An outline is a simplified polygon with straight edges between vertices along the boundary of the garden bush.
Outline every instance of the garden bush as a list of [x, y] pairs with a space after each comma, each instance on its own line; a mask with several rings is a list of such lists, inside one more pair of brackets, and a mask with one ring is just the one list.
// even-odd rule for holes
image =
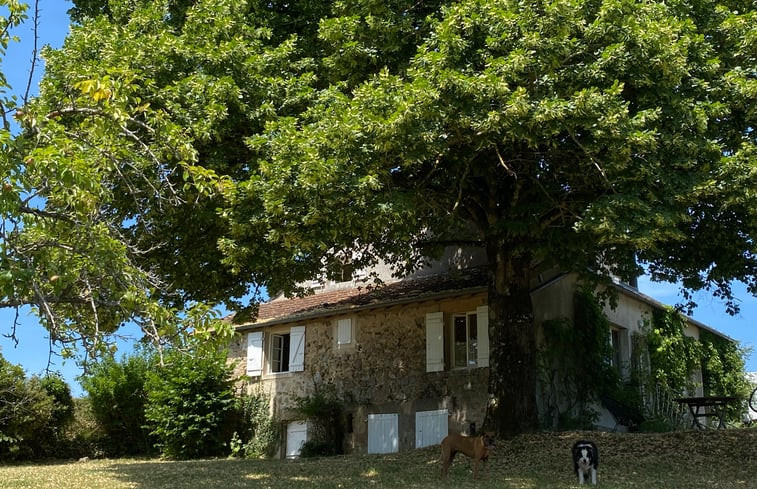
[[164, 457], [182, 459], [224, 455], [228, 454], [230, 442], [234, 431], [235, 399], [230, 367], [226, 362], [226, 354], [222, 351], [205, 351], [191, 355], [177, 351], [166, 356], [166, 365], [149, 372], [146, 385], [147, 399], [145, 415]]
[[107, 357], [92, 367], [88, 374], [81, 378], [82, 386], [89, 396], [92, 412], [106, 435], [101, 441], [101, 448], [107, 456], [144, 455], [152, 453], [155, 441], [146, 427], [145, 408], [147, 397], [145, 386], [148, 373], [153, 366], [152, 356], [146, 352], [139, 352], [129, 356], [125, 356], [119, 362], [112, 357]]
[[0, 459], [6, 460], [13, 459], [28, 459], [34, 456], [34, 450], [37, 445], [43, 430], [50, 425], [55, 409], [54, 399], [49, 395], [38, 377], [27, 378], [24, 371], [20, 366], [12, 364], [0, 356]]

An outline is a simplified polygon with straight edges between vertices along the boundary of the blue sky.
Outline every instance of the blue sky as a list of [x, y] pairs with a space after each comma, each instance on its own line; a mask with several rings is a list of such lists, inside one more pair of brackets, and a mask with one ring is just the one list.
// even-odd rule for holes
[[[74, 395], [81, 395], [82, 391], [75, 378], [81, 372], [72, 360], [65, 361], [55, 354], [49, 356], [49, 336], [27, 308], [21, 312], [20, 325], [16, 332], [19, 341], [18, 345], [5, 336], [10, 334], [15, 311], [0, 310], [0, 346], [3, 356], [10, 362], [22, 365], [29, 375], [43, 373], [50, 360], [50, 370], [60, 372], [72, 388]], [[693, 318], [710, 326], [739, 341], [743, 346], [753, 348], [757, 345], [757, 298], [750, 295], [742, 285], [738, 284], [735, 289], [741, 304], [741, 313], [734, 317], [728, 316], [722, 303], [704, 292], [694, 296], [699, 307], [694, 311]], [[31, 25], [29, 21], [14, 33], [22, 38], [22, 43], [11, 43], [0, 67], [9, 79], [15, 93], [22, 93], [28, 77], [29, 65], [32, 54]], [[68, 18], [66, 12], [71, 6], [70, 1], [56, 0], [39, 0], [40, 16], [40, 45], [48, 44], [54, 47], [60, 47], [68, 31]], [[640, 291], [663, 303], [674, 305], [681, 300], [676, 285], [653, 283], [642, 277], [639, 282]], [[747, 357], [747, 371], [757, 371], [757, 353]], [[43, 69], [39, 66], [37, 80]], [[123, 342], [124, 348], [128, 349], [128, 342]]]

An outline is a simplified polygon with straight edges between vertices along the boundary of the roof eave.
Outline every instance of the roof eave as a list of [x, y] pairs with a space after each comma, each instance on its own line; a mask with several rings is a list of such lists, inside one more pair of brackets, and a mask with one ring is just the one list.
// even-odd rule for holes
[[257, 329], [265, 327], [295, 322], [306, 321], [351, 313], [349, 314], [370, 310], [430, 301], [477, 294], [487, 291], [487, 286], [480, 286], [462, 289], [450, 290], [437, 293], [425, 294], [421, 296], [415, 296], [382, 301], [368, 304], [354, 305], [347, 304], [343, 306], [338, 306], [331, 308], [292, 314], [250, 324], [239, 325], [235, 327], [236, 331], [241, 332]]

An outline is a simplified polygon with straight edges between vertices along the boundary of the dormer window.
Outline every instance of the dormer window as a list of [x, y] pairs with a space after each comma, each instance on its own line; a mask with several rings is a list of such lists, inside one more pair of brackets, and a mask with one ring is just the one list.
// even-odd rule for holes
[[342, 264], [339, 277], [336, 279], [340, 282], [345, 282], [352, 281], [355, 271], [354, 265], [350, 262]]
[[325, 283], [321, 280], [320, 279], [316, 279], [314, 280], [310, 280], [304, 283], [304, 287], [308, 289], [317, 290], [323, 289], [325, 287]]

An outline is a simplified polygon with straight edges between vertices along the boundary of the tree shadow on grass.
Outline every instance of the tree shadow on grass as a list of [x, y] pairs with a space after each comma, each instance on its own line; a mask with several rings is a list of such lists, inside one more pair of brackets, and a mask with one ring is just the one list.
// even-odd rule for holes
[[591, 432], [539, 433], [498, 442], [496, 450], [481, 472], [479, 480], [472, 480], [470, 459], [463, 456], [456, 457], [446, 481], [441, 480], [438, 446], [391, 455], [343, 456], [297, 460], [215, 460], [172, 462], [151, 460], [141, 461], [119, 461], [101, 465], [91, 470], [108, 471], [102, 478], [113, 481], [112, 487], [140, 489], [264, 488], [269, 489], [339, 488], [424, 489], [570, 489], [578, 487], [570, 459], [570, 448], [576, 439], [590, 438], [600, 445], [600, 485], [607, 489], [639, 489], [651, 487], [663, 487], [671, 489], [730, 489], [736, 487], [753, 487], [757, 471], [757, 428], [703, 432], [678, 432], [663, 434], [626, 434]]
[[346, 456], [318, 459], [290, 460], [248, 460], [228, 459], [189, 461], [119, 461], [98, 469], [107, 472], [108, 477], [136, 489], [189, 489], [212, 488], [227, 489], [257, 487], [273, 489], [327, 488], [374, 487], [434, 487], [427, 484], [432, 477], [438, 481], [438, 464], [436, 460], [409, 460], [405, 457], [372, 456]]

